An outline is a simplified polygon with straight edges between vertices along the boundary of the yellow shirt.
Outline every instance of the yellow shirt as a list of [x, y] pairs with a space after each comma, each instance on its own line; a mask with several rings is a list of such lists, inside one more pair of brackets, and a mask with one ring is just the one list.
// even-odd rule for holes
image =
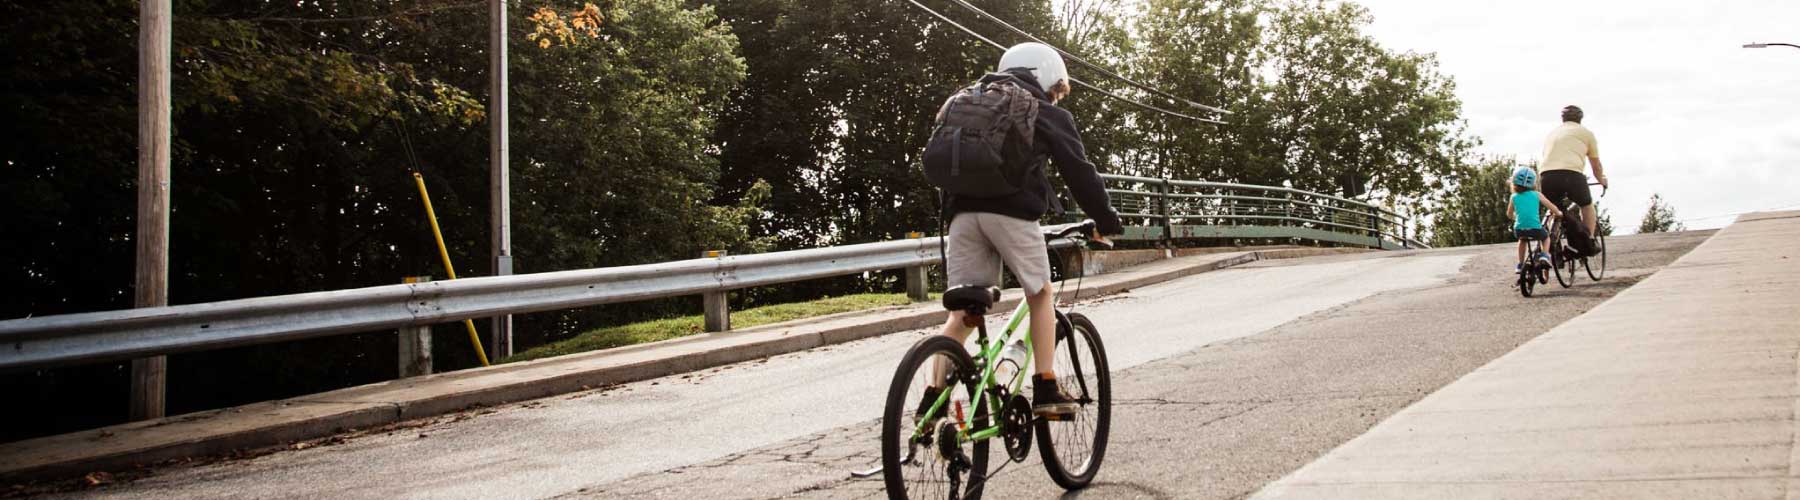
[[1552, 130], [1546, 139], [1541, 163], [1539, 167], [1540, 172], [1555, 170], [1568, 170], [1586, 174], [1587, 158], [1599, 158], [1597, 142], [1593, 133], [1580, 124], [1573, 122], [1566, 122]]

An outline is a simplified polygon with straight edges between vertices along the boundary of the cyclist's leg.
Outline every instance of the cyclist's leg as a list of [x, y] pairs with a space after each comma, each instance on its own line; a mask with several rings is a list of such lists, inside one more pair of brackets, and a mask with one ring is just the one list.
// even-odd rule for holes
[[1035, 221], [1020, 219], [998, 214], [977, 214], [982, 230], [1025, 292], [1029, 313], [1029, 331], [1038, 372], [1048, 378], [1054, 378], [1053, 369], [1055, 338], [1054, 290], [1049, 284], [1050, 273], [1048, 247]]
[[1595, 204], [1591, 202], [1581, 207], [1583, 220], [1587, 233], [1591, 237], [1597, 234], [1597, 208]]
[[[966, 285], [991, 286], [998, 284], [1001, 261], [993, 246], [982, 233], [976, 219], [977, 213], [963, 213], [954, 217], [949, 226], [946, 245], [947, 280], [950, 287]], [[941, 334], [963, 344], [974, 328], [965, 323], [966, 311], [949, 311]], [[944, 360], [938, 360], [933, 368], [934, 380], [942, 380], [946, 368]]]

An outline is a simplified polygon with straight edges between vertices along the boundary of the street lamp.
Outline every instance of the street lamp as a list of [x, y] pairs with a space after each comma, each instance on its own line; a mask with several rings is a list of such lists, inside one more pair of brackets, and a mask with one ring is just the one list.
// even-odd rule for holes
[[1751, 43], [1743, 45], [1743, 48], [1765, 48], [1771, 46], [1785, 46], [1800, 49], [1800, 45], [1785, 43]]

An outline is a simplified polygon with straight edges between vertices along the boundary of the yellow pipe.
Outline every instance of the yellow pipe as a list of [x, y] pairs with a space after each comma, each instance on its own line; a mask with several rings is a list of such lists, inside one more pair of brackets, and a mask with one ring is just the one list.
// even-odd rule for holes
[[[456, 274], [442, 236], [440, 228], [423, 179], [421, 173], [415, 172], [412, 174], [422, 198], [434, 237], [446, 272], [451, 280], [456, 279]], [[471, 320], [465, 318], [464, 323], [475, 352], [483, 366], [490, 366], [489, 362], [476, 330]]]

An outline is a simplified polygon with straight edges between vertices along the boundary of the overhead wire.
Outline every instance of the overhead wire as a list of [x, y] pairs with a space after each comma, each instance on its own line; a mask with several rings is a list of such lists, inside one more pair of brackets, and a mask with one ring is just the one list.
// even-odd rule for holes
[[[1140, 107], [1147, 110], [1172, 116], [1206, 123], [1221, 124], [1227, 124], [1222, 121], [1185, 114], [1138, 101], [1099, 88], [1071, 76], [1069, 80], [1073, 83], [1108, 97]], [[998, 43], [951, 19], [939, 12], [924, 5], [917, 0], [904, 0], [916, 7], [953, 26], [971, 36], [997, 48], [1005, 50], [1006, 46]]]
[[1217, 107], [1203, 104], [1184, 98], [1169, 93], [1136, 81], [1079, 57], [1019, 28], [965, 0], [949, 0], [954, 3], [972, 11], [1009, 30], [1021, 36], [1050, 47], [1066, 58], [1101, 74], [1123, 82], [1129, 85], [1162, 97], [1212, 112], [1231, 115], [1230, 111]]

